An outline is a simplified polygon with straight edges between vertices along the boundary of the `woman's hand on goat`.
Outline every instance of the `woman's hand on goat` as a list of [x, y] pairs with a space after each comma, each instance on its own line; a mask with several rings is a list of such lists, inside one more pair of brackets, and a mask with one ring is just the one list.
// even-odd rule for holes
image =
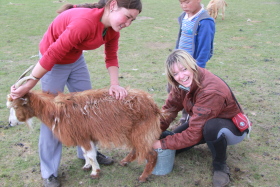
[[127, 95], [128, 94], [126, 89], [118, 85], [111, 85], [109, 89], [109, 93], [110, 95], [115, 97], [117, 100], [120, 99], [124, 99]]
[[10, 93], [11, 91], [10, 96], [13, 98], [11, 99], [16, 99], [22, 97], [27, 93], [35, 86], [38, 81], [39, 80], [28, 80], [27, 82], [20, 86], [21, 87], [16, 88], [15, 85], [11, 86]]
[[155, 149], [162, 148], [160, 140], [158, 140], [154, 142], [153, 147]]

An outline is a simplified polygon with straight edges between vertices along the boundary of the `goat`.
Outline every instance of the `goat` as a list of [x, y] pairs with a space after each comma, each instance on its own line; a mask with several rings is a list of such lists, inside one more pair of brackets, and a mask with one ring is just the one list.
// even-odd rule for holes
[[210, 1], [207, 6], [206, 8], [211, 17], [212, 17], [216, 20], [218, 13], [221, 8], [222, 11], [222, 20], [224, 20], [225, 14], [225, 7], [227, 6], [227, 2], [226, 4], [225, 0], [210, 0]]
[[[19, 122], [15, 115], [15, 111], [12, 107], [10, 110], [9, 121], [9, 126], [13, 126], [20, 125], [24, 124], [26, 122]], [[27, 123], [31, 124], [32, 123], [32, 119], [30, 122]]]
[[84, 153], [85, 160], [85, 164], [82, 169], [89, 171], [92, 167], [91, 178], [99, 178], [100, 168], [96, 158], [96, 143], [105, 148], [124, 147], [132, 150], [124, 159], [120, 161], [120, 165], [124, 166], [136, 159], [140, 162], [146, 160], [146, 165], [143, 172], [138, 179], [141, 182], [145, 182], [154, 169], [157, 159], [157, 153], [152, 147], [153, 143], [159, 138], [161, 133], [160, 126], [160, 117], [162, 117], [161, 111], [153, 100], [151, 95], [143, 91], [135, 89], [128, 89], [128, 95], [122, 100], [117, 100], [109, 94], [107, 89], [86, 90], [87, 91], [64, 94], [60, 92], [57, 96], [39, 91], [30, 91], [24, 97], [13, 100], [8, 94], [7, 107], [13, 110], [17, 120], [29, 124], [32, 117], [36, 117], [48, 126], [59, 140], [66, 146], [81, 146]]

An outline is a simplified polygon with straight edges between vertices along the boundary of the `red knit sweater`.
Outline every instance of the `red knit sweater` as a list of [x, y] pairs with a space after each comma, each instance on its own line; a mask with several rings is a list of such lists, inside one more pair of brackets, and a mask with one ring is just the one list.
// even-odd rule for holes
[[83, 50], [91, 50], [95, 49], [99, 47], [103, 44], [105, 44], [105, 57], [106, 67], [114, 66], [118, 66], [118, 60], [117, 56], [118, 46], [118, 41], [120, 36], [119, 32], [115, 32], [111, 27], [109, 27], [105, 36], [103, 38], [102, 34], [104, 29], [104, 25], [100, 21], [104, 11], [104, 8], [100, 9], [94, 8], [95, 9], [85, 8], [72, 8], [58, 15], [50, 25], [48, 29], [44, 35], [41, 41], [39, 46], [41, 54], [43, 55], [39, 62], [40, 62], [41, 66], [47, 70], [51, 70], [55, 64], [67, 64], [74, 63], [81, 55]]

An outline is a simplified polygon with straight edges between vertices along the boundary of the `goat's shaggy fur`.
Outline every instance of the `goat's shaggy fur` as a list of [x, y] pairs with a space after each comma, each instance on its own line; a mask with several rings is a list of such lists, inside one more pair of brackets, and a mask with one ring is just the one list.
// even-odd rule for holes
[[208, 4], [206, 8], [210, 16], [212, 17], [216, 20], [219, 10], [223, 11], [222, 12], [222, 20], [224, 20], [225, 16], [225, 9], [227, 5], [228, 4], [224, 1], [226, 0], [210, 0], [210, 2]]
[[[26, 121], [33, 117], [37, 117], [50, 128], [58, 139], [67, 146], [81, 146], [84, 152], [86, 163], [83, 169], [88, 170], [92, 166], [93, 170], [91, 176], [95, 178], [99, 177], [99, 166], [95, 159], [96, 154], [95, 145], [97, 143], [106, 148], [120, 147], [125, 147], [133, 151], [128, 156], [120, 162], [123, 166], [137, 158], [140, 161], [148, 160], [145, 169], [139, 179], [143, 183], [151, 173], [156, 164], [157, 154], [152, 147], [154, 141], [158, 139], [161, 133], [160, 126], [160, 122], [161, 112], [149, 94], [140, 90], [132, 89], [128, 89], [128, 95], [122, 100], [117, 100], [113, 97], [109, 95], [107, 89], [100, 89], [66, 94], [61, 93], [56, 96], [38, 91], [31, 91], [22, 98], [11, 101], [10, 105], [15, 111], [16, 116], [19, 121]], [[92, 153], [92, 148], [95, 153]]]

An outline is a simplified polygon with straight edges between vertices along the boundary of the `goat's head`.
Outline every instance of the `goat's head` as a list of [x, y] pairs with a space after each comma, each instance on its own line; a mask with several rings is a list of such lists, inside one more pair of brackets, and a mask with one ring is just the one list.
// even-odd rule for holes
[[29, 101], [28, 97], [24, 96], [24, 97], [13, 100], [8, 94], [7, 102], [7, 106], [10, 110], [9, 120], [9, 124], [10, 126], [14, 126], [22, 124], [25, 122], [30, 128], [32, 125], [32, 119], [34, 116], [34, 112], [29, 105]]
[[[31, 120], [34, 115], [34, 112], [30, 112], [30, 107], [28, 107], [28, 100], [26, 97], [20, 98], [13, 100], [11, 96], [9, 95], [8, 94], [6, 105], [8, 106], [6, 107], [10, 109], [9, 121], [9, 125], [12, 126], [14, 126], [22, 124], [25, 122], [31, 127], [32, 123], [32, 120]], [[34, 66], [32, 65], [20, 76], [15, 85], [16, 89], [17, 88], [29, 79], [34, 79], [33, 76], [29, 76], [25, 77], [26, 75]]]

